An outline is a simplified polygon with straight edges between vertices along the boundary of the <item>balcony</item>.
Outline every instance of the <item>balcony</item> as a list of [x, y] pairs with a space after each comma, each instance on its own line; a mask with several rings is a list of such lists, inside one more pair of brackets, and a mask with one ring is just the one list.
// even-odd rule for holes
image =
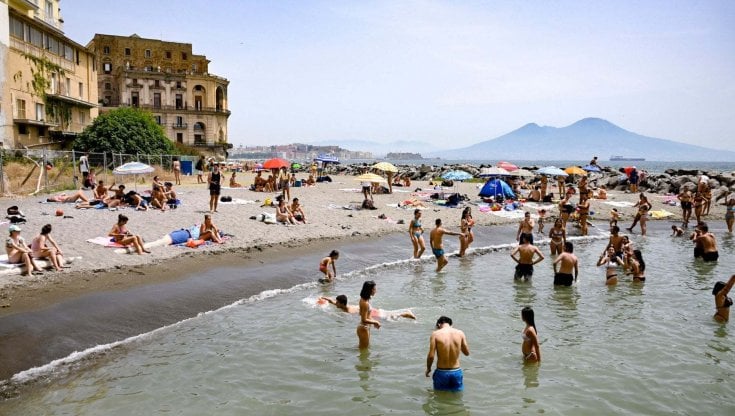
[[[190, 107], [187, 105], [180, 106], [170, 105], [166, 105], [156, 106], [149, 104], [140, 104], [139, 107], [145, 109], [149, 109], [164, 112], [176, 112], [199, 113], [222, 114], [228, 116], [232, 113], [228, 110], [214, 107], [202, 107], [198, 108], [194, 107]], [[111, 106], [110, 104], [105, 106]]]
[[47, 93], [47, 97], [51, 99], [55, 99], [61, 101], [81, 107], [90, 108], [94, 108], [98, 105], [90, 102], [89, 102], [63, 94], [53, 93]]
[[188, 124], [186, 123], [174, 123], [170, 125], [174, 129], [186, 129], [188, 128]]
[[39, 58], [45, 58], [50, 62], [59, 66], [66, 71], [73, 74], [75, 70], [75, 66], [73, 62], [53, 53], [47, 53], [42, 49], [12, 36], [10, 36], [10, 47], [20, 51], [20, 52]]

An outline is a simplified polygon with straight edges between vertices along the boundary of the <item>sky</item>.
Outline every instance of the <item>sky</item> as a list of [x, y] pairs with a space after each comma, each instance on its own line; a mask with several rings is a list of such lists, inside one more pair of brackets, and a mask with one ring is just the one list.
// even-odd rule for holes
[[700, 1], [491, 1], [377, 0], [373, 1], [127, 0], [61, 0], [65, 34], [80, 44], [87, 44], [96, 33], [139, 36], [193, 44], [193, 53], [206, 55], [210, 62], [209, 72], [229, 79], [229, 141], [237, 146], [352, 140], [367, 140], [382, 143], [419, 140], [435, 148], [459, 148], [502, 135], [529, 123], [563, 127], [585, 117], [600, 117], [638, 134], [735, 151], [735, 1]]

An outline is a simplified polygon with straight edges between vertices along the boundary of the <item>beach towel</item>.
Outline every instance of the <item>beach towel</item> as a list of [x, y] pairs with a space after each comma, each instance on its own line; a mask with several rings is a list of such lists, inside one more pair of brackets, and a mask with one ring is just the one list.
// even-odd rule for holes
[[667, 211], [662, 209], [663, 210], [650, 211], [649, 213], [652, 218], [657, 219], [659, 219], [664, 218], [675, 215], [672, 213]]
[[[8, 263], [8, 258], [7, 254], [2, 254], [0, 257], [0, 274], [4, 275], [11, 274], [20, 274], [26, 265], [23, 264], [12, 264]], [[39, 267], [43, 269], [47, 268], [52, 267], [52, 263], [48, 260], [42, 259], [34, 259], [34, 261]], [[66, 264], [69, 264], [76, 260], [83, 258], [80, 256], [76, 256], [74, 257], [65, 257]]]
[[504, 218], [515, 219], [519, 219], [524, 218], [525, 214], [525, 211], [521, 210], [508, 211], [504, 210], [500, 210], [498, 211], [489, 211], [490, 214], [498, 216]]
[[523, 206], [528, 207], [537, 210], [537, 211], [543, 209], [547, 211], [548, 212], [555, 209], [556, 207], [555, 205], [549, 204], [540, 204], [536, 202], [526, 202]]
[[222, 201], [221, 203], [226, 205], [229, 204], [235, 204], [242, 205], [251, 204], [255, 204], [255, 201], [242, 199], [238, 198], [232, 198], [232, 200], [230, 201]]
[[604, 204], [607, 204], [616, 207], [631, 207], [635, 205], [635, 203], [626, 201], [605, 201]]
[[103, 236], [99, 236], [101, 237], [97, 237], [90, 239], [86, 240], [86, 241], [94, 244], [101, 245], [107, 247], [119, 248], [123, 248], [127, 247], [121, 244], [111, 241], [111, 237]]
[[345, 192], [354, 192], [358, 193], [363, 191], [361, 189], [353, 188], [341, 188], [338, 190]]

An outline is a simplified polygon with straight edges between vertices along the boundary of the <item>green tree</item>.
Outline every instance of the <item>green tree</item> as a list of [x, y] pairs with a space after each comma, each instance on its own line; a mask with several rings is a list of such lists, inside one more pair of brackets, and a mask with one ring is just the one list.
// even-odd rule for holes
[[150, 112], [123, 107], [102, 114], [95, 119], [93, 123], [82, 132], [73, 143], [73, 150], [105, 153], [148, 154], [172, 154], [175, 146], [166, 136], [162, 128], [154, 120]]

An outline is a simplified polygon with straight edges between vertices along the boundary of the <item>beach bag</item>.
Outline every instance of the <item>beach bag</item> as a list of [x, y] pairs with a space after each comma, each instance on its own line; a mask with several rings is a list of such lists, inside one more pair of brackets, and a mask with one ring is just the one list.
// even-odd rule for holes
[[8, 208], [7, 209], [7, 215], [9, 216], [13, 216], [13, 215], [22, 217], [26, 217], [25, 216], [19, 209], [18, 206], [12, 206]]
[[221, 202], [232, 202], [232, 197], [230, 196], [221, 196], [220, 199]]
[[369, 199], [365, 199], [362, 204], [362, 208], [365, 209], [369, 209], [373, 210], [377, 208], [374, 207], [374, 203], [373, 201]]

